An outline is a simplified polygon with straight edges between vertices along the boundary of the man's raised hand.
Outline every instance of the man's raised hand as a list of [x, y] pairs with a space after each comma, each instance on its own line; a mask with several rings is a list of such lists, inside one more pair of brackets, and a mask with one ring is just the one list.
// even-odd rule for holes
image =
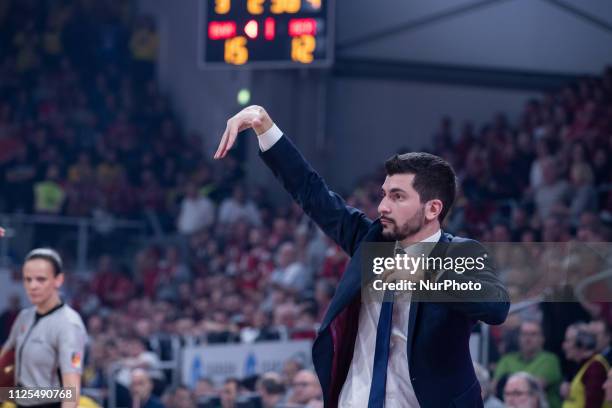
[[213, 159], [220, 159], [226, 156], [228, 151], [232, 148], [239, 132], [250, 128], [254, 129], [258, 136], [268, 130], [274, 125], [266, 110], [259, 106], [253, 105], [244, 109], [228, 120], [227, 125], [222, 137], [218, 148]]
[[0, 237], [2, 237], [5, 235], [5, 231], [1, 226], [0, 228]]

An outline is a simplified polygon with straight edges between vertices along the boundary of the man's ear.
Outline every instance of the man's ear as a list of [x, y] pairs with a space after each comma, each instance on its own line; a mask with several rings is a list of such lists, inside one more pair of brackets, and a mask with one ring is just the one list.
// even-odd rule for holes
[[64, 273], [60, 273], [55, 277], [55, 281], [54, 284], [56, 289], [58, 289], [63, 285], [64, 281]]
[[437, 199], [433, 199], [433, 200], [428, 201], [425, 206], [425, 216], [428, 221], [432, 221], [438, 218], [443, 209], [443, 204], [441, 200]]

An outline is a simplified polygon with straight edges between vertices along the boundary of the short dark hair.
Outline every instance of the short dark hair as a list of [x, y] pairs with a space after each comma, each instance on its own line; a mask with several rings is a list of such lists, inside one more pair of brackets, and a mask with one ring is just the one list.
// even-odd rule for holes
[[281, 395], [285, 393], [286, 389], [283, 383], [274, 378], [265, 377], [261, 379], [261, 386], [265, 389], [266, 393], [276, 395]]
[[63, 263], [61, 258], [59, 254], [54, 250], [50, 248], [38, 248], [29, 252], [25, 257], [24, 264], [31, 260], [38, 259], [42, 259], [47, 261], [53, 266], [54, 272], [54, 276], [58, 276], [59, 274], [63, 273]]
[[455, 199], [457, 186], [456, 177], [455, 173], [451, 165], [445, 160], [438, 156], [423, 152], [409, 152], [411, 153], [397, 154], [388, 159], [385, 163], [385, 169], [388, 176], [399, 174], [414, 174], [413, 187], [419, 195], [421, 203], [434, 199], [442, 200], [443, 208], [438, 218], [441, 223], [448, 213]]

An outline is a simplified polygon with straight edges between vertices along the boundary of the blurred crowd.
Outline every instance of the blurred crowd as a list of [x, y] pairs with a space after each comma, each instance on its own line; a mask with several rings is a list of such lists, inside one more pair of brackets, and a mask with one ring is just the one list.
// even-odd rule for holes
[[[176, 358], [173, 340], [180, 345], [313, 339], [349, 258], [317, 229], [297, 206], [274, 207], [261, 186], [245, 186], [239, 161], [232, 157], [214, 165], [203, 156], [203, 136], [183, 130], [167, 97], [159, 90], [155, 77], [159, 41], [152, 18], [135, 14], [132, 1], [0, 1], [0, 47], [7, 52], [0, 65], [0, 212], [96, 217], [141, 218], [150, 213], [178, 237], [171, 244], [147, 244], [125, 262], [106, 252], [99, 256], [90, 276], [70, 276], [64, 296], [86, 319], [90, 340], [84, 375], [84, 387], [100, 390], [101, 399], [107, 398], [111, 381], [119, 402], [158, 396], [155, 407], [251, 407], [259, 401], [265, 406], [321, 406], [318, 381], [305, 362], [293, 359], [286, 361], [282, 371], [216, 384], [204, 377], [187, 386], [170, 386], [172, 374], [161, 362]], [[555, 259], [554, 254], [536, 243], [609, 242], [612, 236], [612, 68], [599, 77], [586, 78], [526, 103], [518, 121], [511, 121], [502, 113], [480, 127], [468, 122], [456, 127], [451, 118], [443, 118], [425, 149], [442, 156], [454, 166], [460, 182], [460, 195], [444, 229], [485, 242], [518, 242], [534, 245], [533, 259]], [[559, 407], [579, 381], [591, 402], [586, 407], [602, 406], [609, 362], [610, 325], [612, 321], [607, 282], [594, 301], [576, 296], [575, 287], [579, 282], [611, 265], [606, 257], [562, 280], [549, 275], [545, 285], [565, 302], [547, 302], [550, 291], [533, 292], [536, 282], [528, 272], [528, 257], [506, 252], [508, 264], [504, 277], [516, 301], [541, 295], [540, 301], [511, 315], [505, 325], [491, 329], [490, 366], [475, 368], [490, 406], [524, 407], [530, 397], [541, 406]], [[381, 167], [359, 181], [346, 201], [376, 219], [384, 171]], [[21, 305], [16, 296], [1, 317], [1, 328], [9, 327]], [[113, 364], [120, 368], [112, 379], [106, 373]]]
[[0, 10], [0, 40], [2, 49], [7, 51], [0, 62], [0, 173], [2, 177], [0, 196], [0, 211], [7, 213], [17, 212], [81, 217], [103, 214], [119, 218], [138, 218], [147, 211], [155, 214], [164, 226], [174, 226], [188, 182], [195, 182], [199, 191], [219, 200], [231, 192], [218, 187], [232, 184], [243, 175], [233, 159], [217, 166], [218, 176], [202, 156], [202, 135], [183, 131], [167, 98], [158, 88], [155, 73], [159, 40], [152, 17], [133, 15], [130, 1], [5, 1]]
[[530, 407], [537, 408], [572, 407], [576, 406], [589, 407], [608, 407], [612, 402], [612, 350], [610, 346], [611, 336], [610, 325], [604, 320], [594, 319], [589, 322], [580, 321], [567, 325], [562, 343], [562, 353], [558, 355], [546, 350], [544, 330], [541, 322], [536, 319], [522, 319], [518, 326], [516, 350], [506, 351], [495, 364], [491, 374], [485, 367], [475, 364], [476, 373], [482, 389], [483, 399], [487, 408], [504, 407], [515, 408]]

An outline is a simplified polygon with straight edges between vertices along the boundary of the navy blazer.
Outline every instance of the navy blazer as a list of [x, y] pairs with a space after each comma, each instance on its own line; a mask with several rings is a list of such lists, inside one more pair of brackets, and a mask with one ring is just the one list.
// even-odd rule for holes
[[[319, 330], [313, 346], [312, 356], [315, 369], [322, 387], [325, 407], [337, 407], [340, 392], [347, 377], [353, 354], [358, 327], [361, 298], [361, 269], [364, 252], [362, 244], [366, 242], [389, 242], [382, 235], [382, 227], [379, 220], [370, 220], [362, 211], [348, 206], [340, 196], [329, 189], [324, 181], [308, 163], [290, 140], [284, 135], [275, 145], [259, 154], [293, 198], [327, 235], [352, 257], [341, 278]], [[469, 349], [469, 340], [473, 327], [479, 320], [489, 324], [500, 324], [505, 321], [509, 307], [508, 293], [497, 277], [492, 263], [488, 261], [484, 270], [466, 272], [458, 276], [460, 280], [480, 282], [487, 293], [486, 301], [426, 302], [412, 301], [410, 306], [407, 351], [410, 375], [417, 399], [423, 408], [443, 408], [450, 407], [473, 408], [483, 406], [480, 387], [475, 375]], [[461, 250], [473, 257], [485, 254], [485, 249], [477, 242], [443, 233], [440, 242], [462, 243]], [[446, 271], [441, 279], [451, 279]]]

